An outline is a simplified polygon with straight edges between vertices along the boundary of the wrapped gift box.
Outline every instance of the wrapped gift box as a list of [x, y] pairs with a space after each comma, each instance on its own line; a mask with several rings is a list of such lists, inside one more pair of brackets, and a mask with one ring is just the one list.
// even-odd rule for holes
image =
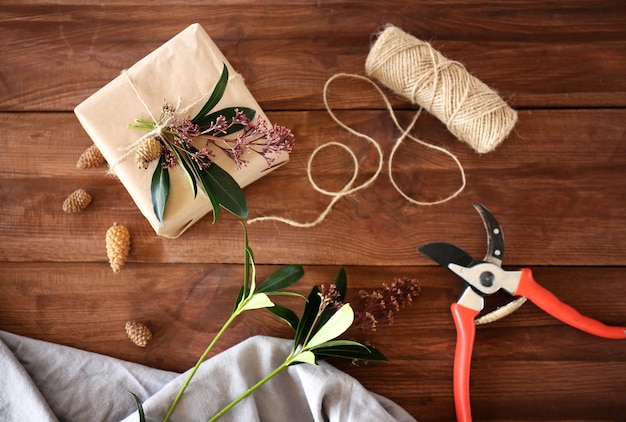
[[[230, 107], [248, 107], [256, 110], [256, 117], [267, 118], [245, 85], [242, 77], [235, 71], [221, 52], [199, 24], [193, 24], [125, 71], [76, 107], [74, 111], [81, 124], [107, 160], [112, 170], [126, 188], [141, 212], [148, 220], [158, 235], [174, 239], [213, 209], [205, 193], [199, 188], [196, 198], [180, 165], [170, 169], [170, 193], [162, 224], [154, 213], [151, 196], [151, 178], [158, 160], [152, 162], [146, 170], [136, 167], [134, 155], [128, 153], [145, 133], [129, 128], [137, 118], [151, 121], [160, 115], [164, 102], [175, 105], [180, 103], [179, 110], [185, 110], [185, 117], [193, 117], [199, 112], [221, 76], [224, 64], [228, 68], [229, 78], [225, 93], [214, 110]], [[269, 169], [265, 157], [250, 151], [244, 157], [249, 163], [238, 170], [234, 161], [218, 148], [212, 148], [213, 161], [232, 176], [242, 188], [257, 180], [288, 160], [289, 154], [281, 153]]]

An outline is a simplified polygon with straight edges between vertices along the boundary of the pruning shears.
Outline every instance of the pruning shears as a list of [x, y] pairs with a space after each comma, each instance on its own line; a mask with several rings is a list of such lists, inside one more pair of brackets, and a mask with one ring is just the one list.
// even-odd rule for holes
[[[559, 320], [573, 327], [596, 336], [612, 339], [626, 339], [626, 327], [609, 326], [591, 318], [582, 315], [572, 307], [562, 302], [552, 293], [536, 282], [530, 269], [525, 268], [515, 271], [508, 271], [501, 268], [504, 251], [504, 239], [502, 230], [496, 218], [482, 205], [475, 202], [474, 206], [482, 217], [488, 239], [487, 253], [481, 262], [474, 260], [467, 252], [455, 245], [441, 242], [429, 243], [417, 248], [420, 252], [461, 278], [465, 284], [465, 288], [456, 303], [451, 304], [451, 310], [457, 333], [454, 367], [454, 392], [456, 413], [458, 422], [468, 422], [472, 420], [470, 404], [469, 379], [472, 352], [477, 324], [492, 321], [498, 318], [491, 315], [498, 312], [505, 314], [517, 309], [527, 299], [544, 311]], [[482, 317], [477, 319], [485, 304], [485, 296], [494, 294], [501, 289], [518, 298], [503, 307], [504, 311], [498, 309]]]

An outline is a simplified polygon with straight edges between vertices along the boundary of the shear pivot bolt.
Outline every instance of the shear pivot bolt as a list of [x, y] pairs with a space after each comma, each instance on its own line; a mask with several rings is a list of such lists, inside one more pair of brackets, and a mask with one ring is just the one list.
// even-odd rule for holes
[[494, 283], [495, 277], [493, 273], [489, 271], [484, 271], [486, 272], [481, 273], [479, 279], [480, 282], [482, 286], [487, 287], [492, 287]]

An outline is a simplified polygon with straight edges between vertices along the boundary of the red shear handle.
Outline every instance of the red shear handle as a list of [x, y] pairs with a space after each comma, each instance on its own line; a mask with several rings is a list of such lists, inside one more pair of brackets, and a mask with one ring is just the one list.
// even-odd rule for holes
[[541, 309], [561, 321], [571, 326], [591, 334], [601, 337], [613, 339], [626, 339], [626, 327], [608, 326], [598, 321], [582, 315], [572, 307], [562, 302], [552, 293], [537, 283], [534, 279], [530, 269], [524, 268], [515, 294], [521, 296], [525, 296]]
[[456, 326], [457, 336], [454, 365], [454, 392], [456, 413], [458, 422], [471, 422], [472, 418], [471, 414], [469, 384], [469, 380], [472, 352], [475, 336], [476, 328], [474, 319], [479, 312], [455, 303], [451, 304], [451, 310], [454, 320]]

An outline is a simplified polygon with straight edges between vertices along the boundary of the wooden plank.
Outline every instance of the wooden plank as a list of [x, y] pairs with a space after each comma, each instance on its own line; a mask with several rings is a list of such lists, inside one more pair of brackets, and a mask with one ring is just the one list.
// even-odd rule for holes
[[[466, 1], [434, 0], [426, 3], [413, 0], [404, 1], [391, 7], [384, 7], [372, 0], [353, 1], [333, 0], [318, 1], [314, 0], [273, 0], [260, 4], [253, 0], [220, 0], [205, 4], [195, 4], [193, 8], [169, 6], [179, 4], [188, 5], [182, 0], [174, 0], [165, 5], [159, 0], [133, 1], [115, 0], [94, 8], [91, 0], [74, 0], [52, 5], [46, 0], [21, 0], [17, 2], [3, 2], [4, 10], [3, 18], [8, 22], [30, 23], [37, 21], [43, 24], [60, 21], [79, 25], [81, 20], [95, 22], [105, 29], [118, 27], [122, 29], [117, 35], [124, 38], [136, 28], [161, 28], [175, 32], [181, 18], [205, 19], [221, 31], [220, 39], [256, 38], [261, 39], [307, 38], [311, 36], [310, 27], [316, 27], [321, 35], [328, 38], [340, 38], [344, 36], [358, 36], [370, 25], [377, 22], [383, 24], [396, 21], [410, 23], [421, 31], [431, 33], [430, 38], [453, 39], [525, 39], [534, 38], [559, 42], [610, 38], [625, 31], [621, 20], [625, 6], [618, 0], [602, 0], [602, 7], [592, 0], [579, 0], [566, 6], [558, 0], [547, 0], [539, 4], [531, 0], [508, 2], [487, 1], [479, 2]], [[133, 38], [148, 41], [153, 39], [148, 32], [138, 31]], [[267, 7], [272, 7], [272, 14], [266, 13]], [[128, 27], [127, 22], [133, 22], [133, 27]], [[159, 24], [151, 26], [151, 21]]]
[[[179, 341], [191, 335], [199, 344], [168, 361], [164, 369], [182, 370], [193, 362], [228, 316], [242, 282], [243, 269], [241, 265], [211, 264], [139, 264], [126, 266], [119, 275], [113, 274], [107, 264], [63, 263], [1, 263], [3, 293], [0, 299], [1, 329], [120, 357], [156, 365], [151, 359], [179, 348]], [[359, 290], [372, 291], [400, 276], [418, 279], [423, 291], [413, 306], [398, 312], [391, 327], [381, 322], [376, 332], [353, 330], [350, 335], [390, 351], [399, 359], [435, 360], [452, 358], [450, 344], [454, 339], [454, 325], [448, 310], [462, 289], [462, 282], [439, 267], [351, 267], [346, 267], [349, 290], [347, 300], [356, 304]], [[624, 344], [587, 335], [561, 323], [529, 302], [514, 314], [495, 323], [479, 327], [477, 337], [484, 345], [474, 353], [477, 359], [522, 360], [556, 360], [621, 361], [624, 355]], [[619, 267], [551, 267], [535, 269], [537, 280], [561, 299], [586, 315], [612, 325], [619, 325], [626, 317], [618, 299], [625, 292]], [[250, 335], [269, 334], [290, 338], [292, 332], [265, 312], [254, 312], [254, 318], [245, 317], [231, 331], [219, 350]], [[115, 351], [113, 347], [124, 340], [123, 323], [131, 318], [151, 322], [159, 348], [146, 356], [131, 346]], [[305, 276], [292, 290], [306, 295], [313, 285], [331, 284], [340, 266], [305, 266]], [[394, 350], [398, 338], [410, 338], [415, 332], [422, 338], [405, 350]], [[275, 266], [258, 266], [258, 283], [280, 267]], [[299, 312], [303, 303], [295, 298], [281, 301]], [[581, 345], [563, 350], [566, 343]]]
[[[282, 223], [260, 222], [249, 226], [250, 236], [259, 249], [257, 257], [262, 264], [291, 262], [357, 265], [365, 259], [373, 265], [400, 265], [429, 264], [414, 248], [429, 241], [453, 241], [479, 257], [484, 253], [485, 237], [480, 219], [470, 203], [479, 200], [492, 210], [505, 230], [508, 248], [505, 263], [512, 265], [621, 265], [626, 252], [624, 202], [626, 155], [624, 144], [626, 115], [623, 110], [550, 110], [522, 112], [515, 133], [491, 154], [478, 155], [465, 144], [457, 141], [434, 118], [424, 115], [417, 128], [420, 136], [457, 154], [467, 173], [467, 188], [460, 197], [440, 206], [428, 207], [412, 205], [394, 191], [385, 173], [370, 187], [338, 202], [323, 224], [311, 229], [298, 229]], [[0, 119], [8, 137], [0, 161], [0, 192], [4, 217], [0, 222], [0, 234], [2, 259], [10, 261], [31, 261], [35, 250], [39, 261], [103, 262], [104, 231], [114, 222], [126, 223], [132, 231], [133, 245], [129, 262], [240, 262], [241, 229], [235, 217], [226, 214], [217, 226], [205, 218], [178, 240], [158, 239], [121, 184], [105, 175], [105, 168], [82, 170], [74, 168], [78, 156], [91, 142], [72, 114], [3, 114]], [[376, 170], [376, 154], [366, 142], [357, 140], [335, 125], [325, 112], [270, 112], [270, 119], [293, 128], [298, 140], [291, 162], [246, 189], [252, 216], [277, 215], [303, 222], [314, 221], [331, 199], [314, 191], [306, 177], [306, 164], [314, 148], [332, 139], [351, 146], [360, 158], [362, 173], [356, 183], [363, 183]], [[459, 173], [450, 159], [409, 142], [401, 149], [394, 174], [401, 187], [415, 199], [434, 200], [452, 193], [460, 184]], [[314, 180], [324, 189], [338, 190], [350, 179], [353, 164], [347, 154], [330, 150], [320, 153], [313, 166]], [[396, 132], [383, 111], [352, 111], [339, 114], [349, 125], [379, 138], [387, 158]], [[60, 207], [67, 194], [78, 188], [88, 189], [94, 197], [92, 205], [80, 214], [64, 214]], [[215, 246], [210, 253], [195, 245], [208, 239]], [[411, 114], [401, 114], [404, 122]]]
[[[445, 20], [440, 18], [441, 7], [420, 2], [381, 10], [376, 2], [360, 2], [343, 5], [302, 5], [278, 8], [269, 17], [258, 4], [234, 7], [194, 6], [193, 10], [168, 6], [138, 7], [117, 4], [97, 8], [75, 5], [7, 5], [0, 21], [0, 36], [4, 40], [0, 65], [3, 82], [0, 86], [0, 109], [13, 111], [70, 110], [117, 75], [201, 16], [200, 20], [236, 69], [244, 76], [251, 91], [266, 110], [321, 109], [321, 92], [325, 81], [333, 74], [343, 72], [362, 74], [372, 34], [383, 24], [390, 22], [430, 42], [444, 54], [465, 64], [471, 73], [491, 86], [516, 107], [624, 106], [626, 83], [622, 77], [626, 62], [623, 21], [626, 11], [620, 2], [609, 2], [605, 9], [592, 2], [580, 2], [567, 8], [522, 2], [489, 5], [488, 13], [484, 6], [462, 2], [446, 9], [449, 13]], [[371, 96], [360, 96], [356, 108], [370, 108], [377, 99]]]
[[[242, 280], [243, 270], [240, 265], [164, 264], [131, 265], [115, 276], [106, 264], [62, 263], [0, 263], [3, 293], [0, 297], [0, 329], [171, 370], [182, 371], [193, 365], [228, 315]], [[626, 409], [624, 382], [626, 346], [624, 342], [597, 338], [563, 325], [531, 304], [527, 304], [510, 317], [478, 329], [472, 367], [472, 404], [477, 419], [496, 420], [514, 416], [520, 420], [538, 417], [547, 419], [574, 418], [576, 412], [592, 412], [600, 419], [618, 418]], [[421, 281], [422, 293], [413, 305], [396, 313], [393, 325], [380, 324], [376, 332], [351, 330], [347, 337], [369, 342], [388, 356], [390, 363], [356, 366], [338, 360], [332, 363], [355, 377], [367, 387], [396, 401], [420, 420], [450, 420], [453, 416], [452, 367], [456, 335], [448, 307], [462, 287], [459, 281], [443, 269], [416, 267], [359, 267], [346, 267], [349, 289], [347, 300], [356, 302], [359, 291], [377, 289], [395, 277], [410, 276]], [[536, 275], [542, 284], [581, 312], [610, 324], [626, 321], [626, 314], [618, 299], [626, 294], [621, 268], [552, 268], [537, 269]], [[217, 346], [216, 353], [252, 335], [273, 335], [290, 339], [292, 332], [265, 312], [253, 311], [241, 317]], [[146, 349], [137, 348], [126, 339], [122, 324], [129, 319], [146, 321], [154, 331], [154, 338]], [[304, 294], [315, 284], [329, 284], [339, 268], [331, 266], [307, 266], [305, 277], [293, 289]], [[279, 267], [258, 266], [258, 281], [262, 280]], [[301, 302], [290, 300], [287, 304], [300, 312]], [[573, 399], [585, 396], [585, 401]]]
[[[306, 175], [307, 161], [317, 146], [334, 140], [354, 148], [361, 171], [356, 183], [365, 182], [376, 171], [376, 150], [338, 127], [323, 109], [322, 90], [327, 79], [339, 71], [362, 74], [373, 33], [389, 22], [427, 41], [447, 56], [461, 62], [521, 112], [514, 133], [495, 152], [479, 155], [454, 137], [433, 116], [422, 115], [414, 132], [421, 138], [456, 154], [466, 170], [468, 186], [461, 196], [439, 207], [412, 206], [395, 191], [384, 173], [371, 187], [339, 201], [323, 223], [312, 229], [298, 229], [279, 223], [259, 223], [247, 226], [261, 280], [284, 263], [304, 263], [307, 274], [295, 290], [306, 295], [312, 285], [331, 283], [341, 265], [345, 265], [349, 285], [348, 300], [356, 303], [360, 289], [370, 290], [403, 275], [420, 280], [423, 292], [413, 305], [396, 314], [393, 325], [380, 324], [376, 333], [352, 328], [346, 336], [373, 344], [389, 357], [390, 363], [355, 366], [350, 362], [332, 361], [371, 390], [394, 400], [421, 421], [454, 421], [452, 374], [456, 334], [449, 308], [463, 288], [460, 280], [418, 254], [415, 247], [430, 241], [451, 241], [480, 259], [485, 249], [485, 231], [470, 202], [483, 201], [501, 221], [507, 241], [504, 267], [529, 266], [540, 283], [585, 315], [619, 327], [626, 321], [623, 274], [626, 249], [626, 143], [626, 25], [626, 4], [620, 0], [489, 1], [445, 0], [392, 2], [325, 0], [268, 1], [222, 0], [190, 6], [186, 0], [114, 0], [108, 1], [72, 0], [57, 4], [40, 0], [0, 1], [0, 124], [3, 128], [3, 152], [0, 156], [0, 329], [174, 371], [183, 371], [193, 365], [231, 310], [243, 276], [242, 230], [237, 219], [227, 214], [215, 227], [206, 218], [177, 240], [158, 239], [118, 180], [105, 176], [105, 169], [76, 170], [76, 158], [91, 142], [71, 112], [78, 103], [192, 22], [200, 22], [239, 72], [272, 121], [293, 128], [298, 141], [290, 163], [246, 189], [252, 216], [277, 215], [311, 222], [331, 199], [312, 190]], [[478, 328], [472, 362], [471, 402], [476, 421], [621, 421], [626, 411], [626, 343], [590, 336], [563, 324], [529, 302], [508, 318]], [[408, 142], [399, 150], [393, 175], [407, 194], [418, 199], [440, 199], [458, 187], [460, 175], [449, 157]], [[341, 121], [378, 139], [387, 157], [399, 132], [392, 124], [376, 91], [360, 83], [342, 80], [332, 87], [330, 101]], [[293, 331], [264, 311], [251, 311], [235, 323], [215, 349], [217, 353], [255, 334], [291, 338]], [[340, 189], [352, 174], [352, 160], [340, 149], [322, 151], [313, 163], [314, 179], [324, 189]], [[116, 220], [132, 229], [132, 253], [121, 274], [113, 274], [106, 261], [103, 233]], [[122, 325], [129, 319], [147, 321], [155, 335], [147, 349], [135, 348], [126, 337]], [[64, 197], [80, 186], [94, 195], [93, 204], [81, 214], [67, 215], [60, 209]], [[406, 100], [391, 97], [401, 123], [407, 125], [416, 110]], [[502, 304], [509, 296], [488, 297], [488, 310]], [[284, 303], [300, 311], [302, 302], [292, 297]]]
[[[471, 387], [471, 405], [475, 420], [494, 421], [514, 420], [521, 421], [535, 420], [566, 421], [579, 420], [580, 415], [584, 414], [584, 420], [620, 420], [624, 411], [623, 374], [626, 370], [623, 362], [604, 363], [564, 362], [496, 362], [492, 360], [482, 364], [472, 363], [473, 379]], [[387, 377], [386, 381], [375, 380], [372, 368], [355, 369], [345, 368], [357, 377], [367, 387], [376, 386], [381, 394], [391, 397], [421, 421], [450, 421], [455, 419], [452, 391], [450, 387], [452, 367], [442, 362], [420, 361], [411, 361], [410, 366], [414, 379], [408, 382], [403, 376], [402, 368], [396, 370], [385, 367], [383, 371]]]

